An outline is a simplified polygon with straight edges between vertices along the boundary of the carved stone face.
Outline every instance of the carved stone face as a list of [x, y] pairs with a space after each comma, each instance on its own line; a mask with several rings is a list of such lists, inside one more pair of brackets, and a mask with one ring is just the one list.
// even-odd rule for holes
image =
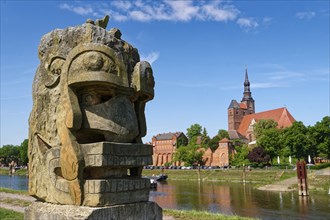
[[100, 206], [144, 201], [148, 201], [149, 187], [149, 180], [141, 178], [142, 166], [151, 164], [152, 146], [142, 144], [141, 139], [146, 133], [146, 126], [144, 113], [145, 103], [154, 97], [154, 80], [150, 64], [146, 62], [138, 62], [136, 50], [128, 44], [105, 30], [88, 23], [70, 30], [54, 31], [44, 37], [39, 48], [41, 63], [36, 73], [33, 90], [34, 102], [29, 122], [30, 126], [29, 143], [29, 193], [41, 199], [52, 203]]

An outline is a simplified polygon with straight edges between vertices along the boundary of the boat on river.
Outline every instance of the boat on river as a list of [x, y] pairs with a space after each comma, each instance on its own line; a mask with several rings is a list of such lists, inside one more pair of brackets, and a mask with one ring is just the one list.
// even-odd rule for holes
[[159, 174], [161, 175], [153, 176], [153, 180], [154, 179], [159, 182], [166, 181], [168, 177], [166, 174]]

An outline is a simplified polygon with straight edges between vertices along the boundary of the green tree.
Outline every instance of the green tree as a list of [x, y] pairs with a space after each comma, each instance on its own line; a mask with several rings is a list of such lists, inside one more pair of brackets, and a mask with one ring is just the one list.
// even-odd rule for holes
[[20, 159], [22, 164], [27, 165], [28, 161], [28, 139], [25, 139], [21, 144], [19, 149], [20, 153]]
[[229, 139], [229, 135], [227, 131], [228, 130], [220, 129], [218, 132], [217, 136], [218, 136], [221, 141], [223, 138], [225, 138]]
[[194, 124], [192, 125], [188, 128], [187, 129], [187, 137], [190, 142], [193, 137], [201, 136], [202, 134], [202, 126], [198, 124]]
[[177, 146], [187, 146], [188, 142], [188, 140], [185, 135], [180, 135], [177, 140]]
[[0, 147], [0, 155], [1, 163], [3, 163], [7, 165], [12, 161], [15, 161], [17, 164], [20, 160], [20, 155], [19, 146], [9, 145], [3, 145], [1, 149]]
[[326, 115], [321, 121], [316, 123], [314, 126], [310, 127], [309, 126], [308, 137], [310, 139], [312, 147], [314, 154], [313, 156], [318, 156], [326, 158], [330, 158], [330, 117]]
[[205, 148], [206, 149], [207, 149], [210, 141], [210, 137], [208, 135], [206, 128], [203, 128], [203, 131], [201, 137], [201, 147]]
[[254, 123], [253, 130], [254, 134], [257, 139], [262, 135], [264, 131], [269, 129], [276, 128], [278, 124], [274, 120], [270, 119], [266, 119], [268, 120], [262, 120], [258, 121], [255, 125]]
[[241, 166], [246, 165], [250, 163], [247, 157], [250, 151], [247, 145], [243, 144], [242, 146], [236, 147], [236, 155], [232, 156], [231, 154], [230, 159], [230, 164], [233, 166]]
[[209, 144], [208, 144], [210, 148], [212, 151], [213, 152], [217, 149], [219, 145], [219, 141], [223, 139], [224, 138], [225, 138], [229, 139], [229, 135], [227, 131], [223, 129], [221, 129], [217, 132], [219, 133], [211, 139], [210, 138]]
[[257, 145], [262, 147], [270, 157], [272, 159], [271, 160], [283, 152], [280, 150], [282, 149], [282, 145], [280, 133], [280, 129], [276, 129], [278, 123], [271, 119], [267, 119], [269, 120], [261, 120], [254, 124], [253, 130], [256, 137]]
[[218, 135], [214, 136], [209, 142], [209, 146], [213, 153], [217, 148], [218, 148], [220, 139]]
[[185, 146], [180, 146], [176, 151], [174, 155], [174, 160], [184, 162], [184, 163], [186, 166], [190, 166], [204, 163], [202, 158], [203, 154], [203, 151], [199, 151], [198, 152], [197, 147]]
[[281, 148], [282, 150], [281, 143], [280, 134], [280, 130], [275, 128], [271, 128], [263, 130], [262, 135], [260, 135], [257, 139], [257, 145], [263, 147], [263, 148], [267, 153], [270, 156], [271, 160], [282, 153]]
[[308, 130], [301, 121], [297, 121], [293, 123], [291, 127], [288, 127], [283, 130], [283, 133], [282, 140], [284, 148], [292, 155], [298, 159], [302, 159], [307, 158], [309, 154], [310, 156], [311, 150], [311, 143], [307, 137], [306, 133], [307, 134]]

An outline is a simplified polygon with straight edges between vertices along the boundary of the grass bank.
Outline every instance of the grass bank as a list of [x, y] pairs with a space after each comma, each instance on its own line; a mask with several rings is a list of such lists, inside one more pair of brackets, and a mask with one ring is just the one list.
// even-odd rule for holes
[[178, 220], [254, 220], [257, 218], [251, 218], [236, 216], [225, 215], [212, 213], [201, 211], [194, 211], [196, 210], [188, 211], [178, 210], [164, 209], [163, 211], [163, 215], [167, 216], [171, 216]]
[[[249, 218], [237, 216], [219, 214], [202, 211], [190, 210], [192, 211], [184, 210], [179, 210], [163, 209], [163, 216], [170, 216], [177, 220], [223, 220], [253, 220], [257, 218]], [[20, 220], [25, 218], [22, 213], [17, 212], [10, 210], [0, 208], [0, 219], [15, 219]], [[32, 202], [20, 199], [2, 198], [4, 199], [0, 199], [0, 202], [15, 206], [26, 207]], [[27, 195], [27, 191], [12, 190], [4, 188], [0, 188], [0, 192], [4, 192], [11, 193]]]
[[[19, 169], [14, 173], [12, 174], [15, 175], [26, 175], [28, 174], [28, 170], [26, 169]], [[0, 174], [3, 175], [9, 175], [9, 169], [7, 168], [0, 168]]]
[[244, 182], [242, 181], [253, 183], [260, 185], [269, 184], [295, 176], [297, 172], [290, 170], [268, 170], [254, 169], [250, 171], [248, 170], [245, 171], [236, 169], [216, 170], [173, 170], [169, 169], [164, 171], [160, 170], [143, 170], [143, 175], [145, 176], [158, 175], [162, 173], [167, 174], [169, 179], [174, 180], [195, 180], [212, 181], [235, 182]]
[[14, 194], [27, 195], [28, 195], [28, 191], [24, 190], [15, 190], [7, 188], [0, 187], [0, 192], [10, 193]]
[[[214, 214], [206, 212], [194, 211], [190, 211], [170, 210], [167, 209], [163, 210], [163, 215], [166, 216], [170, 216], [174, 218], [176, 220], [255, 220], [255, 218], [248, 218], [236, 216], [229, 216], [218, 214]], [[5, 220], [23, 220], [24, 218], [24, 214], [22, 213], [0, 208], [0, 219]]]
[[17, 212], [10, 210], [5, 209], [0, 207], [0, 219], [3, 220], [23, 220], [24, 218], [24, 214], [19, 212]]
[[[253, 183], [255, 188], [266, 185], [271, 184], [297, 176], [296, 171], [290, 169], [286, 170], [275, 169], [271, 170], [253, 169], [250, 171], [246, 170], [243, 174], [243, 170], [234, 169], [224, 170], [175, 170], [169, 169], [161, 170], [158, 169], [154, 170], [143, 170], [142, 176], [147, 176], [158, 175], [163, 173], [168, 175], [168, 180], [178, 180], [195, 181], [199, 180], [206, 181], [236, 182], [243, 182], [243, 180], [248, 183]], [[308, 170], [308, 180], [307, 180], [310, 191], [319, 191], [321, 192], [328, 191], [330, 186], [330, 175], [316, 175], [317, 170]], [[292, 188], [298, 190], [298, 179], [296, 184], [293, 185]]]

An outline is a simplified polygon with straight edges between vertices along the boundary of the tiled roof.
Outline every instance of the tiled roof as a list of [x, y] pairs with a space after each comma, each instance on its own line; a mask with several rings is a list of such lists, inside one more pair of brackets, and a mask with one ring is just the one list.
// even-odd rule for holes
[[239, 106], [241, 109], [247, 109], [247, 105], [244, 103], [240, 103]]
[[240, 108], [240, 107], [237, 101], [236, 100], [232, 100], [228, 108], [228, 109], [231, 108]]
[[241, 135], [235, 130], [228, 130], [228, 132], [230, 140], [240, 139], [244, 139], [245, 137]]
[[155, 136], [154, 137], [158, 140], [172, 140], [173, 136], [179, 137], [182, 133], [183, 135], [183, 132], [178, 132], [172, 133], [174, 132], [170, 132], [168, 133], [158, 134]]
[[220, 140], [220, 143], [227, 143], [231, 141], [226, 138], [222, 138], [224, 139]]
[[246, 132], [248, 129], [250, 124], [253, 119], [257, 122], [262, 119], [266, 120], [267, 119], [272, 119], [276, 122], [278, 123], [277, 129], [278, 128], [283, 128], [291, 126], [294, 121], [295, 123], [295, 119], [293, 117], [285, 107], [281, 108], [262, 112], [248, 115], [244, 116], [240, 125], [238, 129], [238, 132], [243, 135], [246, 136]]

